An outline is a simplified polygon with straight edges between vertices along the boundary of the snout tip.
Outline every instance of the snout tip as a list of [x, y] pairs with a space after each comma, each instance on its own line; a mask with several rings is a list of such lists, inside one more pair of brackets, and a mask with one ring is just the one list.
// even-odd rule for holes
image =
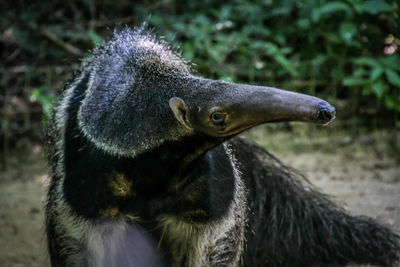
[[335, 119], [336, 111], [334, 107], [330, 105], [326, 102], [321, 102], [318, 106], [317, 113], [315, 117], [315, 122], [318, 123], [325, 125], [327, 125]]

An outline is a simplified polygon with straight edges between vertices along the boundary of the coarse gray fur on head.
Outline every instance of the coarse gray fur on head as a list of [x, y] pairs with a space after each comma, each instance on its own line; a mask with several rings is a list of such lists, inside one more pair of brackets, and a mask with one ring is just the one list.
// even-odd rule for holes
[[167, 101], [160, 101], [160, 99], [168, 99], [174, 96], [185, 95], [189, 97], [191, 93], [195, 94], [196, 82], [191, 76], [189, 64], [166, 44], [145, 31], [143, 27], [135, 30], [127, 28], [115, 33], [110, 41], [106, 42], [104, 46], [96, 49], [86, 61], [83, 66], [84, 71], [90, 71], [91, 82], [78, 114], [79, 124], [84, 134], [100, 148], [114, 154], [134, 156], [159, 145], [165, 141], [177, 140], [183, 135], [190, 134], [190, 130], [178, 123], [173, 116], [170, 116], [170, 108]]

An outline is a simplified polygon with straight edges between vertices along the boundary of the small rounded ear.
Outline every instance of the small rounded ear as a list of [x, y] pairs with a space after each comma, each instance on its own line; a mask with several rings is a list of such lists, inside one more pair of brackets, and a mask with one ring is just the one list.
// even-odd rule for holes
[[178, 121], [187, 128], [190, 129], [192, 129], [189, 124], [187, 118], [187, 108], [185, 103], [181, 98], [177, 97], [172, 97], [169, 101], [169, 105], [175, 116]]

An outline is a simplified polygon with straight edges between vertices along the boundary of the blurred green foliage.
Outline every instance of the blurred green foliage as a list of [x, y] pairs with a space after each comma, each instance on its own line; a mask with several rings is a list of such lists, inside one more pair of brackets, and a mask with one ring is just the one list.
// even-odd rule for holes
[[400, 110], [400, 106], [398, 90], [394, 89], [400, 87], [400, 66], [398, 58], [394, 56], [388, 57], [380, 57], [376, 59], [369, 57], [363, 57], [352, 60], [355, 67], [352, 74], [343, 80], [343, 85], [351, 87], [361, 87], [363, 95], [369, 95], [374, 94], [379, 101], [383, 101], [385, 105], [388, 109], [394, 109], [398, 111]]
[[52, 90], [45, 84], [35, 89], [31, 92], [30, 96], [30, 100], [38, 102], [42, 106], [43, 110], [43, 112], [42, 123], [46, 125], [48, 122], [51, 116], [52, 109], [55, 101], [55, 97], [52, 93], [48, 93]]
[[[189, 1], [182, 5], [174, 5], [174, 10], [165, 17], [165, 10], [155, 10], [148, 21], [162, 32], [168, 40], [177, 39], [182, 42], [183, 56], [196, 62], [200, 73], [221, 79], [277, 85], [313, 94], [317, 91], [335, 97], [350, 98], [349, 90], [361, 90], [363, 95], [370, 96], [372, 101], [382, 102], [388, 109], [400, 111], [399, 77], [400, 71], [400, 62], [397, 56], [399, 43], [399, 5], [395, 1], [373, 0], [366, 1], [358, 0], [336, 1], [321, 0], [249, 1], [236, 0], [228, 2], [200, 1]], [[354, 80], [363, 81], [358, 83], [350, 83]], [[377, 75], [378, 71], [385, 75]]]
[[[345, 101], [354, 116], [365, 116], [368, 124], [370, 114], [362, 111], [373, 108], [373, 116], [383, 116], [390, 126], [399, 120], [400, 104], [400, 62], [399, 58], [400, 34], [399, 2], [395, 0], [281, 0], [241, 0], [219, 1], [212, 0], [196, 1], [189, 0], [137, 1], [120, 0], [27, 1], [7, 1], [0, 10], [2, 58], [6, 58], [1, 64], [2, 79], [0, 95], [13, 94], [42, 105], [45, 116], [49, 114], [56, 90], [61, 90], [66, 80], [70, 79], [85, 51], [102, 43], [116, 25], [140, 26], [145, 20], [156, 34], [173, 43], [186, 59], [192, 60], [200, 74], [208, 77], [230, 81], [269, 85], [307, 93], [321, 95], [331, 101]], [[24, 65], [24, 71], [16, 71], [16, 67]]]

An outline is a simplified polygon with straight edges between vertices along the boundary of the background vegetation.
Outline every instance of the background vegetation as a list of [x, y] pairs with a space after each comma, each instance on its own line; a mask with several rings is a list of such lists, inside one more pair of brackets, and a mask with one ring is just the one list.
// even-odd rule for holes
[[351, 127], [354, 131], [359, 125], [370, 128], [385, 127], [396, 130], [400, 128], [400, 61], [399, 57], [400, 29], [399, 0], [258, 0], [203, 1], [183, 0], [146, 1], [108, 0], [35, 1], [15, 0], [1, 4], [0, 17], [0, 168], [5, 166], [7, 153], [14, 148], [30, 142], [39, 140], [41, 124], [46, 122], [56, 94], [62, 89], [79, 65], [79, 60], [87, 50], [102, 43], [117, 25], [139, 26], [145, 20], [156, 34], [172, 42], [185, 58], [193, 61], [199, 74], [212, 78], [230, 81], [269, 85], [320, 96], [332, 102], [337, 107], [341, 127]]

